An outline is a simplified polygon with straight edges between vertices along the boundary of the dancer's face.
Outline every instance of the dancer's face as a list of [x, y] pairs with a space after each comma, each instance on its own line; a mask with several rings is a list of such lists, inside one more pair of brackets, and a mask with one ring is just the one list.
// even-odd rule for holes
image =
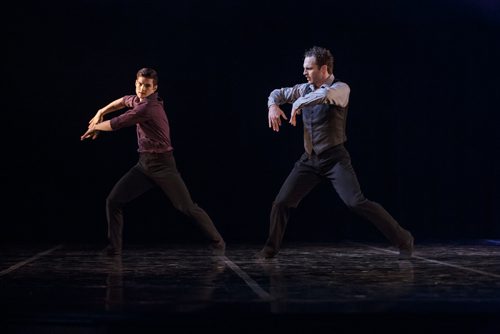
[[303, 65], [304, 70], [303, 73], [309, 83], [313, 84], [316, 88], [320, 86], [325, 82], [325, 77], [326, 65], [323, 65], [324, 69], [317, 66], [316, 62], [316, 58], [313, 56], [309, 57], [305, 57]]
[[136, 95], [141, 99], [145, 98], [155, 92], [158, 86], [154, 84], [154, 80], [151, 78], [147, 78], [140, 76], [136, 79], [135, 83], [136, 91]]

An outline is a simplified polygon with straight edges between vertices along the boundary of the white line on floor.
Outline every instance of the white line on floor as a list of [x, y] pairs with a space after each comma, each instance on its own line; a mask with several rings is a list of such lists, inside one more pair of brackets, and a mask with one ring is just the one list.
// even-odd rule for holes
[[17, 263], [6, 269], [2, 271], [0, 271], [0, 277], [5, 275], [31, 262], [32, 262], [41, 257], [47, 255], [52, 252], [60, 248], [62, 248], [62, 245], [58, 245], [48, 250], [41, 252], [26, 260]]
[[225, 256], [218, 256], [225, 263], [239, 276], [243, 279], [246, 283], [262, 300], [266, 301], [270, 301], [276, 299], [259, 286], [257, 282], [256, 282], [237, 265]]
[[[414, 258], [429, 262], [435, 263], [459, 269], [476, 273], [491, 277], [500, 278], [500, 275], [484, 271], [466, 267], [445, 262], [426, 258], [424, 257], [413, 255], [412, 258]], [[399, 252], [395, 251], [387, 250], [389, 249], [380, 248], [364, 244], [358, 243], [354, 243], [352, 244], [356, 244], [360, 245], [381, 251], [390, 253], [399, 254]]]

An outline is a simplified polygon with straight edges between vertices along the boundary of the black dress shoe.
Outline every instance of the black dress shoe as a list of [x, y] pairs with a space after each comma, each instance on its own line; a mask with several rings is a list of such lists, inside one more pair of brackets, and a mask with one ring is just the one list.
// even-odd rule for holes
[[277, 253], [264, 248], [265, 249], [263, 249], [255, 254], [254, 257], [258, 259], [269, 259], [274, 258], [277, 254]]
[[119, 250], [118, 250], [110, 245], [108, 245], [101, 251], [101, 255], [108, 256], [117, 256], [121, 255], [121, 251]]
[[217, 256], [224, 256], [225, 254], [225, 252], [226, 246], [224, 241], [222, 241], [216, 244], [211, 247], [212, 253], [212, 255]]
[[413, 236], [410, 235], [410, 238], [403, 244], [399, 246], [399, 257], [402, 258], [411, 258], [413, 254], [414, 250], [414, 240]]

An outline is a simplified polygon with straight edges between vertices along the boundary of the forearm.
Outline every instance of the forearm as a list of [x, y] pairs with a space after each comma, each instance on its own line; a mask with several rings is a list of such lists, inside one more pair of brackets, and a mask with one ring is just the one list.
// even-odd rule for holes
[[343, 83], [339, 83], [329, 88], [321, 88], [314, 91], [308, 94], [297, 99], [293, 104], [293, 109], [301, 109], [305, 107], [312, 106], [320, 104], [332, 104], [344, 107], [348, 104], [350, 90], [349, 86]]
[[122, 97], [113, 101], [104, 107], [98, 110], [98, 115], [101, 117], [109, 113], [125, 108], [125, 105]]
[[95, 125], [93, 128], [94, 131], [113, 131], [112, 126], [111, 128], [110, 121], [108, 120], [106, 121], [104, 121]]
[[96, 139], [99, 132], [102, 131], [114, 131], [111, 127], [110, 122], [109, 120], [98, 123], [92, 122], [89, 126], [87, 130], [79, 139], [84, 140], [88, 138]]
[[300, 97], [304, 88], [304, 85], [296, 85], [293, 87], [291, 87], [276, 89], [271, 92], [268, 98], [268, 108], [274, 105], [278, 106], [287, 103], [293, 103], [296, 99]]

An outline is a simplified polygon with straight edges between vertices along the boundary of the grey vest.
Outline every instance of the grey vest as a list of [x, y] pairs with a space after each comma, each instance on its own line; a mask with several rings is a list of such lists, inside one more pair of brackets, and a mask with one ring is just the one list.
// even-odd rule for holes
[[[302, 117], [304, 129], [304, 147], [307, 153], [310, 154], [314, 151], [317, 155], [332, 147], [344, 143], [347, 139], [345, 131], [348, 106], [343, 107], [327, 104], [322, 104], [314, 106], [302, 108]], [[306, 94], [310, 92], [307, 90]]]

